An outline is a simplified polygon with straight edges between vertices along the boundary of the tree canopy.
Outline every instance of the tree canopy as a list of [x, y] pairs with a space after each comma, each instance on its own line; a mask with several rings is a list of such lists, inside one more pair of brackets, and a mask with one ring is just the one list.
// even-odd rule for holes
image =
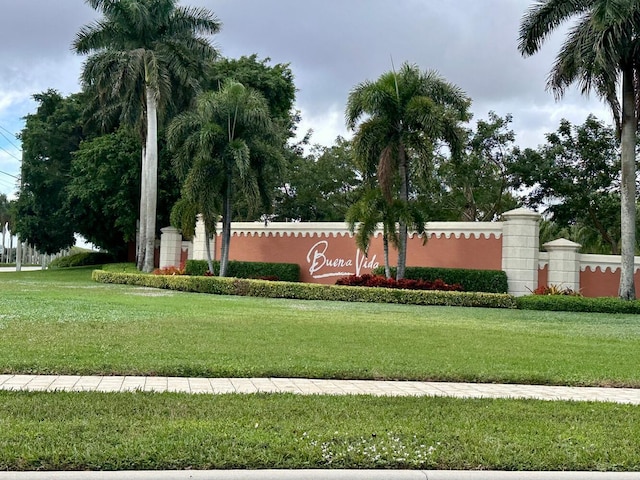
[[79, 94], [65, 98], [53, 90], [32, 96], [38, 104], [36, 113], [28, 115], [25, 120], [25, 126], [19, 138], [22, 142], [23, 158], [21, 170], [21, 185], [16, 205], [16, 223], [13, 230], [23, 239], [34, 245], [41, 252], [52, 254], [75, 244], [73, 222], [66, 210], [66, 186], [70, 175], [72, 155], [84, 137], [81, 122], [82, 103]]
[[[620, 171], [619, 142], [614, 130], [590, 114], [583, 125], [572, 125], [568, 120], [562, 120], [557, 131], [546, 135], [547, 143], [534, 150], [526, 149], [511, 166], [514, 184], [526, 189], [526, 204], [535, 209], [542, 209], [548, 219], [560, 227], [583, 226], [580, 237], [571, 239], [596, 248], [598, 243], [608, 245], [608, 253], [619, 254], [620, 230], [620, 190], [619, 185]], [[594, 234], [600, 237], [599, 242], [594, 240]]]

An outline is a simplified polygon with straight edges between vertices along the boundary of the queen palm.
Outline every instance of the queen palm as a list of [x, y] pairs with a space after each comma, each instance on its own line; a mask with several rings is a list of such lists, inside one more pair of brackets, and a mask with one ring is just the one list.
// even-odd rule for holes
[[382, 234], [385, 277], [391, 279], [391, 270], [389, 258], [389, 248], [390, 244], [397, 247], [399, 243], [398, 233], [396, 229], [396, 220], [402, 219], [407, 225], [411, 225], [417, 234], [426, 235], [424, 213], [413, 204], [403, 202], [396, 199], [389, 202], [383, 197], [379, 188], [364, 184], [362, 196], [356, 202], [351, 205], [347, 212], [346, 217], [350, 232], [355, 234], [356, 245], [367, 257], [371, 238], [377, 233], [380, 226], [382, 227]]
[[[406, 207], [389, 209], [388, 212], [408, 212], [411, 187], [411, 172], [416, 167], [415, 162], [425, 164], [431, 161], [437, 142], [445, 141], [456, 155], [460, 151], [463, 134], [459, 126], [470, 117], [468, 111], [470, 101], [459, 88], [447, 82], [434, 71], [421, 72], [416, 65], [403, 64], [399, 71], [387, 72], [374, 82], [366, 81], [356, 86], [349, 94], [345, 115], [348, 129], [355, 130], [354, 151], [365, 172], [375, 171], [380, 189], [390, 205], [397, 199]], [[391, 220], [398, 221], [398, 248], [397, 279], [403, 278], [406, 263], [407, 229], [407, 218], [399, 217]], [[388, 218], [383, 224], [391, 224]]]
[[[252, 151], [268, 152], [263, 140], [275, 130], [266, 100], [259, 92], [231, 79], [223, 84], [219, 91], [204, 92], [198, 95], [193, 109], [177, 116], [169, 126], [168, 137], [178, 175], [186, 180], [183, 190], [183, 201], [198, 207], [204, 218], [207, 235], [214, 232], [216, 213], [222, 214], [222, 244], [220, 264], [220, 276], [225, 276], [228, 264], [234, 184], [241, 183], [245, 193], [257, 201], [260, 195], [257, 176], [251, 161]], [[222, 206], [217, 202], [217, 198], [222, 198]]]
[[520, 29], [519, 50], [524, 55], [531, 55], [537, 52], [551, 32], [570, 19], [576, 20], [558, 54], [548, 78], [548, 86], [559, 99], [571, 84], [577, 83], [584, 95], [594, 90], [610, 107], [621, 139], [621, 271], [619, 294], [622, 299], [635, 299], [634, 273], [635, 237], [635, 151], [638, 122], [640, 42], [640, 3], [636, 0], [544, 0], [534, 4], [523, 17]]
[[158, 154], [158, 112], [170, 101], [176, 80], [183, 86], [197, 87], [197, 79], [205, 64], [215, 58], [216, 52], [204, 35], [217, 33], [221, 25], [211, 12], [202, 8], [180, 7], [177, 0], [85, 0], [89, 5], [103, 14], [103, 19], [81, 28], [72, 46], [79, 54], [93, 54], [84, 65], [82, 78], [86, 86], [105, 102], [105, 108], [112, 108], [114, 99], [118, 99], [122, 118], [139, 120], [144, 129], [139, 241], [144, 247], [139, 264], [145, 272], [153, 270], [156, 220]]

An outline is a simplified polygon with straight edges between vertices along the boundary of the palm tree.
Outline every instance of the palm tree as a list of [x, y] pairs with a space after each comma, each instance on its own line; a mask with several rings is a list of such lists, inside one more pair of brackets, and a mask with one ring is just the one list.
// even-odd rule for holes
[[[169, 127], [168, 134], [169, 145], [174, 153], [174, 162], [178, 176], [185, 179], [183, 195], [189, 202], [197, 204], [199, 211], [203, 214], [208, 235], [215, 232], [215, 220], [219, 212], [222, 216], [222, 247], [220, 263], [220, 276], [226, 276], [229, 254], [230, 236], [234, 183], [240, 181], [245, 192], [256, 200], [260, 197], [257, 174], [251, 161], [252, 151], [268, 152], [264, 141], [275, 129], [266, 100], [260, 93], [238, 82], [230, 80], [222, 84], [220, 90], [201, 93], [196, 99], [194, 109], [177, 116]], [[217, 204], [217, 197], [222, 199], [222, 205]]]
[[575, 82], [584, 94], [594, 91], [610, 106], [621, 140], [621, 274], [619, 290], [620, 299], [635, 299], [634, 270], [635, 240], [635, 180], [635, 155], [640, 80], [640, 3], [635, 0], [543, 0], [533, 5], [524, 16], [520, 27], [519, 50], [525, 56], [532, 55], [538, 51], [551, 32], [570, 19], [577, 19], [560, 50], [548, 78], [547, 87], [552, 90], [557, 99], [561, 98], [568, 87]]
[[[399, 244], [398, 234], [396, 230], [396, 219], [402, 216], [403, 202], [396, 200], [389, 202], [381, 195], [380, 189], [370, 185], [365, 185], [363, 195], [349, 207], [346, 217], [350, 232], [355, 235], [356, 245], [367, 257], [371, 239], [382, 226], [382, 232], [385, 278], [391, 278], [391, 268], [389, 258], [389, 245], [393, 244], [397, 248]], [[425, 221], [419, 216], [412, 214], [417, 212], [409, 212], [408, 218], [419, 234], [424, 234]]]
[[219, 32], [220, 24], [211, 12], [202, 8], [180, 7], [177, 0], [85, 0], [89, 5], [103, 14], [103, 19], [81, 28], [72, 46], [79, 54], [93, 54], [84, 65], [82, 77], [86, 86], [107, 102], [119, 99], [118, 105], [131, 107], [122, 109], [122, 117], [140, 119], [140, 112], [144, 112], [141, 122], [144, 126], [139, 243], [144, 246], [139, 264], [146, 273], [153, 269], [154, 261], [157, 191], [158, 147], [158, 111], [170, 102], [175, 81], [179, 81], [181, 85], [195, 88], [206, 64], [215, 58], [216, 52], [205, 36]]
[[[445, 141], [456, 156], [460, 152], [463, 133], [459, 125], [470, 118], [468, 111], [470, 100], [459, 88], [445, 81], [434, 71], [421, 72], [416, 65], [403, 64], [398, 73], [394, 71], [385, 73], [375, 82], [366, 81], [356, 86], [349, 94], [346, 110], [346, 122], [348, 129], [355, 130], [354, 147], [356, 156], [365, 167], [365, 171], [374, 171], [384, 197], [390, 205], [395, 199], [407, 206], [410, 199], [412, 162], [427, 163], [431, 161], [437, 142]], [[398, 248], [397, 279], [403, 278], [406, 261], [406, 250], [408, 230], [406, 218], [394, 218], [398, 223]], [[406, 206], [399, 211], [407, 211]]]

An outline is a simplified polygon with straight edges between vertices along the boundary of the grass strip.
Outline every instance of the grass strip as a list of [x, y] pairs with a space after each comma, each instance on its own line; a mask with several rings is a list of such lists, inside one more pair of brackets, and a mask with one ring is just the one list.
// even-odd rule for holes
[[348, 303], [202, 295], [118, 285], [95, 284], [90, 279], [90, 269], [0, 274], [0, 373], [157, 375], [219, 377], [293, 376], [319, 378], [432, 380], [573, 385], [640, 386], [637, 360], [640, 349], [640, 316], [622, 315]]
[[0, 470], [72, 470], [302, 468], [379, 468], [640, 471], [640, 408], [632, 406], [578, 402], [551, 402], [515, 400], [468, 400], [441, 398], [406, 398], [306, 396], [275, 394], [221, 396], [138, 393], [105, 394], [89, 393], [0, 392]]

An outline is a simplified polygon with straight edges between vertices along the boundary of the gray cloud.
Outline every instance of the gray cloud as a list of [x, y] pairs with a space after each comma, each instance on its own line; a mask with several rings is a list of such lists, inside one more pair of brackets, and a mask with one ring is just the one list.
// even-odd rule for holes
[[[556, 128], [562, 116], [581, 123], [592, 110], [606, 121], [610, 121], [606, 111], [595, 97], [588, 99], [572, 91], [559, 103], [545, 90], [546, 76], [563, 36], [562, 32], [550, 38], [541, 52], [530, 58], [522, 58], [517, 50], [519, 20], [534, 0], [183, 0], [183, 4], [203, 6], [212, 10], [224, 24], [222, 31], [214, 40], [224, 56], [235, 57], [255, 53], [279, 63], [290, 63], [298, 89], [298, 105], [303, 115], [303, 129], [314, 128], [314, 142], [330, 143], [337, 134], [344, 134], [343, 110], [350, 89], [362, 80], [373, 80], [391, 68], [391, 58], [397, 67], [404, 61], [417, 64], [424, 69], [434, 69], [467, 92], [472, 99], [476, 120], [492, 109], [501, 115], [512, 113], [519, 141], [526, 146], [535, 146], [544, 140], [543, 134]], [[71, 42], [80, 27], [96, 18], [96, 14], [81, 0], [4, 0], [0, 29], [0, 125], [13, 129], [34, 106], [28, 97], [50, 87], [68, 94], [77, 90], [82, 59], [70, 51]]]

